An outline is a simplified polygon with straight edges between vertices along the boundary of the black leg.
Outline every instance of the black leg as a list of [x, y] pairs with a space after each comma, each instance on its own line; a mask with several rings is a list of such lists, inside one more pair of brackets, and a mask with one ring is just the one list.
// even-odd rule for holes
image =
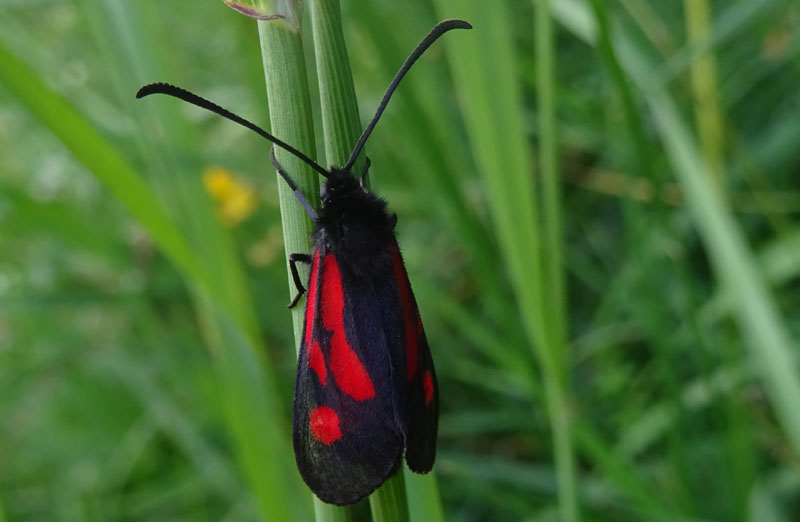
[[289, 266], [291, 275], [296, 288], [298, 292], [287, 306], [290, 309], [294, 307], [302, 296], [306, 291], [302, 284], [297, 268], [296, 263], [300, 262], [308, 264], [312, 262], [311, 256], [307, 254], [297, 253], [293, 253], [289, 255]]

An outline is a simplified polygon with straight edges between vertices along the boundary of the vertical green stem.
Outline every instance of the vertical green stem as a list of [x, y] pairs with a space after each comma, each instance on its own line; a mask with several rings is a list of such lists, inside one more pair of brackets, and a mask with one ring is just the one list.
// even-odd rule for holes
[[[300, 32], [282, 19], [258, 22], [272, 133], [298, 149], [313, 157], [315, 153], [312, 112], [306, 76], [306, 68]], [[276, 174], [278, 187], [287, 266], [287, 276], [290, 297], [296, 292], [288, 270], [288, 254], [310, 251], [310, 235], [314, 225], [284, 181]], [[276, 159], [293, 176], [295, 183], [312, 205], [318, 200], [318, 180], [316, 174], [304, 162], [276, 147]], [[299, 347], [303, 320], [302, 305], [292, 311], [296, 341], [295, 346]]]
[[424, 475], [413, 473], [405, 473], [405, 484], [407, 493], [408, 503], [409, 519], [418, 522], [444, 522], [445, 519], [440, 497], [437, 479], [435, 473], [429, 473]]
[[[714, 183], [724, 196], [724, 187], [723, 170], [724, 166], [723, 149], [723, 124], [717, 96], [717, 83], [713, 50], [709, 48], [698, 55], [691, 65], [690, 72], [697, 126], [701, 147], [712, 174]], [[690, 45], [698, 45], [708, 39], [710, 27], [709, 23], [710, 7], [708, 0], [684, 0], [687, 33]]]
[[402, 469], [397, 473], [388, 479], [370, 498], [370, 506], [373, 522], [406, 522], [409, 520], [405, 486]]
[[543, 372], [544, 383], [552, 432], [555, 464], [559, 490], [559, 503], [560, 519], [566, 522], [577, 522], [580, 518], [578, 506], [571, 427], [571, 409], [569, 404], [568, 353], [566, 338], [566, 303], [563, 260], [561, 211], [561, 189], [557, 161], [557, 144], [554, 85], [553, 32], [550, 0], [538, 0], [535, 5], [535, 48], [537, 67], [537, 92], [539, 113], [538, 117], [541, 173], [542, 177], [543, 245], [546, 254], [543, 258], [543, 299], [551, 304], [543, 311], [548, 341], [544, 350], [549, 350], [553, 367], [551, 372]]
[[[302, 42], [299, 31], [283, 20], [258, 22], [267, 90], [272, 133], [313, 157], [315, 148], [311, 107]], [[311, 251], [310, 236], [313, 224], [282, 179], [278, 176], [279, 195], [287, 262], [289, 253]], [[318, 202], [318, 179], [315, 173], [301, 161], [284, 151], [276, 149], [276, 158], [293, 177], [297, 185], [312, 205]], [[315, 516], [317, 521], [344, 522], [351, 519], [349, 509], [326, 504], [314, 497]], [[301, 305], [293, 310], [295, 346], [300, 347], [303, 319]], [[290, 296], [294, 294], [296, 290], [287, 269]]]
[[318, 82], [321, 102], [321, 111], [326, 159], [330, 165], [343, 165], [347, 160], [361, 132], [361, 126], [353, 81], [346, 47], [343, 34], [340, 9], [338, 0], [312, 0], [310, 7]]
[[543, 261], [543, 285], [552, 305], [545, 310], [546, 315], [544, 323], [549, 331], [550, 348], [559, 367], [563, 368], [563, 351], [559, 349], [564, 346], [565, 332], [565, 303], [563, 261], [561, 238], [562, 233], [561, 216], [561, 192], [559, 175], [557, 165], [557, 142], [555, 117], [554, 72], [552, 38], [552, 25], [549, 0], [537, 0], [536, 5], [536, 31], [535, 48], [537, 68], [538, 127], [540, 164], [542, 184], [543, 234], [543, 243], [545, 255]]

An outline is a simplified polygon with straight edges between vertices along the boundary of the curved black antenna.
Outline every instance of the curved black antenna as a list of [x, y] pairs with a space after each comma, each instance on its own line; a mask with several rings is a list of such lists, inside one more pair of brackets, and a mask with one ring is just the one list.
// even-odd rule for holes
[[331, 173], [303, 153], [274, 136], [255, 124], [198, 95], [176, 86], [166, 83], [159, 82], [146, 85], [137, 91], [136, 98], [139, 99], [154, 94], [163, 94], [175, 97], [182, 100], [215, 113], [247, 128], [255, 132], [298, 158], [311, 167], [327, 179]]
[[439, 22], [411, 53], [395, 76], [384, 95], [378, 108], [375, 114], [363, 132], [353, 150], [347, 162], [341, 170], [348, 171], [351, 169], [372, 131], [385, 109], [392, 95], [405, 75], [412, 66], [419, 58], [440, 36], [449, 31], [455, 29], [471, 29], [472, 25], [463, 20], [455, 19], [452, 19]]

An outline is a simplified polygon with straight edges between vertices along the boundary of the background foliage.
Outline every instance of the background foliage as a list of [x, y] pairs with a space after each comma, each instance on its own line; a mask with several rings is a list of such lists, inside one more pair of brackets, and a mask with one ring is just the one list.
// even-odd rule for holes
[[[373, 187], [399, 215], [399, 235], [436, 361], [444, 399], [436, 471], [446, 520], [555, 520], [570, 461], [553, 457], [564, 450], [573, 455], [578, 503], [584, 520], [782, 521], [800, 518], [800, 387], [797, 367], [800, 169], [800, 5], [791, 0], [687, 2], [568, 0], [553, 1], [554, 63], [540, 58], [541, 4], [534, 0], [375, 1], [342, 3], [342, 16], [362, 118], [372, 113], [393, 73], [422, 35], [439, 19], [463, 15], [477, 27], [471, 34], [448, 35], [407, 77], [369, 143]], [[190, 88], [261, 124], [268, 120], [256, 24], [216, 1], [0, 0], [0, 520], [305, 520], [311, 517], [311, 497], [297, 477], [287, 435], [295, 357], [275, 183], [265, 142], [228, 122], [169, 100], [136, 102], [132, 95], [146, 81], [168, 81]], [[550, 142], [564, 183], [553, 193], [541, 165]], [[553, 439], [553, 425], [563, 421], [568, 437]], [[412, 520], [418, 494], [412, 478], [409, 486]], [[558, 132], [549, 132], [544, 115], [553, 110]], [[549, 81], [554, 83], [554, 101], [541, 96]], [[306, 41], [307, 63], [314, 64], [312, 42]], [[353, 512], [357, 519], [369, 517], [364, 504]]]

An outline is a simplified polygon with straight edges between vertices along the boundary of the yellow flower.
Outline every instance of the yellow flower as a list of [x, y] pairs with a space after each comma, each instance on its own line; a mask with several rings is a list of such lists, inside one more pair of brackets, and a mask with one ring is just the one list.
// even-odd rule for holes
[[202, 176], [204, 187], [214, 201], [217, 214], [221, 221], [227, 226], [232, 227], [243, 221], [253, 213], [257, 202], [255, 191], [247, 184], [237, 179], [230, 171], [218, 166], [212, 166], [205, 169]]

